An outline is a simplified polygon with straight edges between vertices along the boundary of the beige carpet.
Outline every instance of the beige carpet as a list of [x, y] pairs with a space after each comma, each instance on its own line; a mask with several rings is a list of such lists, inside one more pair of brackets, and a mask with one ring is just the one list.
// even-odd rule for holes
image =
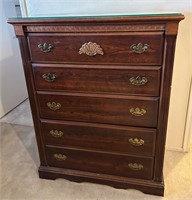
[[75, 183], [62, 179], [58, 179], [54, 181], [40, 179], [38, 178], [37, 169], [39, 165], [39, 161], [34, 132], [31, 119], [28, 101], [27, 101], [14, 110], [1, 120], [1, 126], [0, 145], [1, 149], [0, 158], [0, 199], [3, 200], [15, 199], [20, 200], [192, 200], [192, 151], [185, 153], [166, 151], [164, 172], [166, 188], [165, 193], [165, 197], [161, 197], [143, 194], [142, 192], [135, 190], [123, 190], [112, 188], [112, 187], [88, 183]]

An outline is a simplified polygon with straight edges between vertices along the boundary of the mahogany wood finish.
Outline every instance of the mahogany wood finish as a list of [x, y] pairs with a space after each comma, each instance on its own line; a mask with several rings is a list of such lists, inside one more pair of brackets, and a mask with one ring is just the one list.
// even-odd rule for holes
[[[46, 145], [53, 145], [74, 148], [86, 149], [100, 151], [121, 153], [125, 154], [125, 153], [134, 155], [143, 156], [154, 156], [156, 134], [156, 130], [151, 128], [139, 128], [124, 126], [118, 126], [102, 124], [90, 123], [75, 122], [52, 120], [46, 120], [41, 120], [42, 132], [44, 135]], [[136, 138], [145, 142], [138, 146], [133, 144], [128, 140], [132, 139]], [[63, 133], [61, 137], [56, 137], [51, 134], [54, 131], [59, 131]]]
[[[65, 178], [76, 182], [88, 181], [108, 185], [119, 188], [131, 188], [140, 190], [146, 193], [160, 195], [164, 194], [163, 172], [164, 149], [165, 145], [170, 93], [174, 56], [174, 52], [179, 21], [184, 19], [184, 15], [176, 14], [170, 15], [105, 17], [93, 18], [43, 18], [9, 19], [8, 23], [14, 24], [15, 32], [19, 40], [24, 69], [34, 123], [40, 159], [39, 177], [48, 179]], [[103, 50], [94, 50], [86, 54], [79, 53], [84, 44], [89, 42], [96, 43]]]
[[[60, 62], [69, 63], [73, 63], [104, 64], [111, 64], [150, 65], [161, 65], [162, 59], [163, 36], [163, 32], [148, 33], [128, 33], [96, 33], [74, 34], [70, 33], [66, 34], [29, 34], [28, 38], [31, 51], [31, 60], [34, 62], [52, 62], [56, 63]], [[90, 56], [78, 53], [83, 44], [87, 43], [89, 42], [93, 42], [99, 45], [103, 49], [104, 55]], [[149, 44], [148, 50], [142, 54], [135, 53], [130, 47], [134, 44], [140, 44], [142, 40], [142, 44]], [[39, 50], [38, 45], [46, 43], [53, 45], [53, 50], [45, 54]]]
[[[135, 66], [128, 67], [126, 66], [92, 66], [90, 69], [90, 65], [77, 66], [73, 65], [59, 65], [55, 64], [51, 65], [40, 65], [33, 64], [34, 77], [37, 90], [58, 91], [70, 91], [98, 93], [124, 94], [136, 95], [155, 96], [159, 96], [160, 77], [161, 73], [161, 67], [145, 67], [143, 66], [135, 68]], [[142, 85], [134, 85], [130, 80], [131, 78], [135, 78], [137, 77], [146, 78], [147, 82]], [[55, 80], [51, 82], [44, 80], [42, 75], [51, 73], [49, 74], [55, 74], [56, 76]]]
[[[154, 97], [140, 97], [140, 98], [132, 96], [123, 96], [107, 95], [89, 94], [69, 93], [46, 93], [38, 92], [39, 106], [39, 110], [41, 118], [47, 118], [54, 119], [92, 122], [125, 125], [139, 126], [152, 127], [156, 127], [157, 119], [158, 102], [158, 98]], [[145, 109], [146, 113], [140, 116], [136, 116], [130, 113], [130, 109], [133, 108]], [[48, 102], [52, 103], [53, 102], [61, 104], [61, 108], [55, 111], [50, 109], [47, 105]]]
[[[94, 152], [86, 150], [83, 151], [79, 149], [57, 148], [51, 146], [47, 146], [46, 149], [47, 155], [48, 165], [56, 167], [60, 167], [68, 169], [74, 169], [83, 171], [99, 173], [115, 175], [130, 177], [146, 179], [151, 179], [152, 175], [153, 159], [149, 157], [139, 157], [133, 156], [135, 157], [119, 154], [110, 154], [102, 152]], [[130, 168], [129, 169], [129, 164], [135, 164], [133, 163], [137, 163], [143, 166], [144, 167], [140, 170], [134, 170]], [[62, 161], [58, 160], [53, 156], [56, 154], [60, 154], [66, 156], [66, 160]]]

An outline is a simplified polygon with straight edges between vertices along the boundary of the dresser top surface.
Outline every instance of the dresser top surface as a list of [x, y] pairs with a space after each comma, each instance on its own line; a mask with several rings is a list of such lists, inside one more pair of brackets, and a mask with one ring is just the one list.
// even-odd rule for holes
[[29, 17], [12, 17], [8, 19], [8, 23], [15, 24], [30, 24], [49, 23], [57, 23], [74, 22], [72, 23], [79, 22], [106, 22], [104, 21], [113, 22], [123, 21], [126, 22], [133, 22], [138, 21], [136, 22], [149, 21], [179, 21], [185, 18], [184, 17], [181, 13], [160, 13], [158, 14], [121, 14], [101, 15], [95, 15], [89, 16], [83, 15], [77, 16], [73, 15], [69, 16], [49, 16]]

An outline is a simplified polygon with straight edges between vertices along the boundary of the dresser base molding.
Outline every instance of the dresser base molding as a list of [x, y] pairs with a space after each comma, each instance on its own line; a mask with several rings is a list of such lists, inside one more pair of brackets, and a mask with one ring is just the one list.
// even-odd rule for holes
[[142, 191], [143, 193], [161, 196], [165, 195], [164, 194], [164, 182], [156, 182], [148, 180], [134, 179], [129, 178], [110, 175], [93, 173], [91, 172], [86, 172], [74, 170], [44, 166], [40, 166], [39, 169], [39, 176], [40, 178], [54, 180], [58, 178], [64, 178], [71, 181], [80, 182], [89, 182], [108, 185], [114, 187], [114, 188], [125, 189], [134, 189]]

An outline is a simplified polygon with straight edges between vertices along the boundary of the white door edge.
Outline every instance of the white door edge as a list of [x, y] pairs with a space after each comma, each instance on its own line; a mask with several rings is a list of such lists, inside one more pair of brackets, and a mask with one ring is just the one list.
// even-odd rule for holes
[[28, 16], [28, 13], [26, 0], [19, 0], [21, 9], [22, 16], [24, 17]]

